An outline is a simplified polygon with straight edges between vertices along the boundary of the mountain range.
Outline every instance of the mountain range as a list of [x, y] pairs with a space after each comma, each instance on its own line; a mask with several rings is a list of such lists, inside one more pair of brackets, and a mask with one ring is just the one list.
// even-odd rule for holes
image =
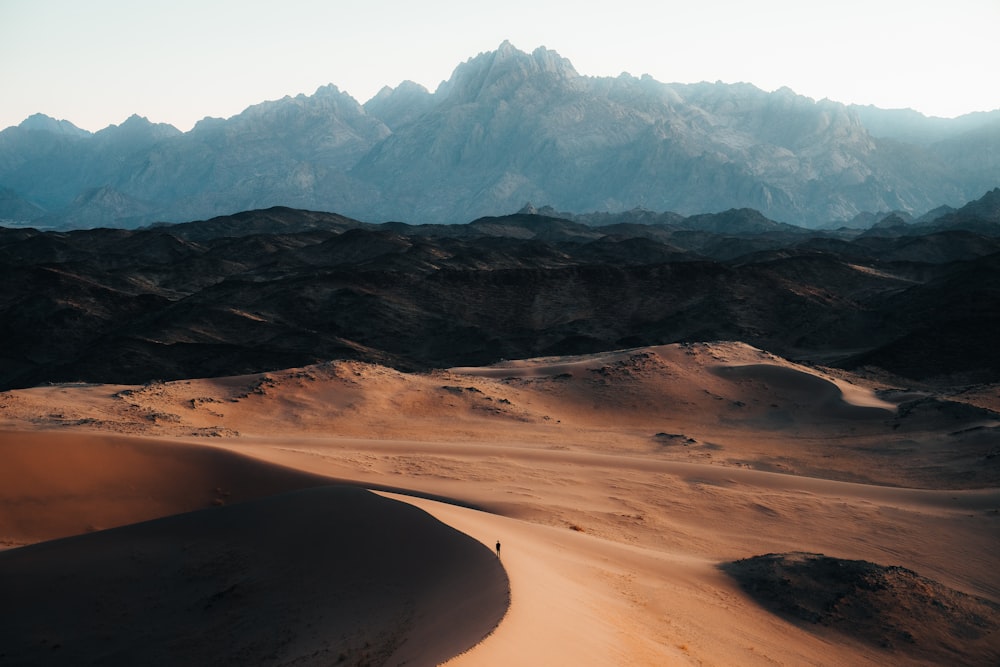
[[63, 381], [139, 383], [151, 380], [222, 376], [295, 367], [330, 359], [357, 359], [409, 370], [489, 364], [504, 359], [587, 353], [684, 341], [739, 340], [801, 362], [878, 370], [918, 382], [963, 383], [1000, 381], [1000, 353], [993, 338], [1000, 327], [1000, 192], [999, 188], [932, 222], [904, 222], [893, 213], [870, 230], [810, 230], [774, 221], [751, 209], [735, 209], [716, 214], [644, 216], [634, 211], [631, 219], [574, 221], [537, 209], [455, 225], [370, 224], [337, 214], [276, 207], [199, 221], [142, 228], [55, 231], [0, 226], [0, 390]]
[[681, 216], [752, 207], [771, 219], [808, 227], [849, 224], [873, 213], [895, 211], [917, 217], [942, 203], [955, 208], [1000, 184], [1000, 110], [952, 119], [928, 118], [915, 112], [854, 106], [803, 97], [786, 88], [769, 93], [748, 84], [666, 84], [645, 76], [591, 77], [578, 74], [570, 62], [545, 47], [526, 54], [505, 41], [498, 49], [466, 60], [433, 93], [411, 81], [383, 90], [363, 105], [331, 84], [313, 93], [260, 103], [229, 119], [205, 118], [188, 133], [135, 116], [93, 134], [39, 113], [0, 133], [0, 219], [49, 228], [135, 227], [155, 222], [178, 222], [277, 206], [339, 212], [356, 220], [451, 224], [519, 210], [527, 201], [578, 215], [640, 211], [675, 212]]

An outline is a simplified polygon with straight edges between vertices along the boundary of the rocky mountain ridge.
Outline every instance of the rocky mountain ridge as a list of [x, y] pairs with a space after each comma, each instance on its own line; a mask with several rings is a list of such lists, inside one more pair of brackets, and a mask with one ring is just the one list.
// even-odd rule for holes
[[227, 120], [206, 118], [186, 133], [136, 117], [93, 134], [38, 114], [0, 134], [0, 218], [55, 228], [132, 227], [157, 221], [174, 222], [278, 205], [319, 210], [336, 210], [361, 221], [400, 220], [412, 223], [459, 223], [478, 217], [517, 210], [528, 200], [578, 214], [642, 209], [687, 214], [753, 207], [772, 219], [808, 227], [855, 218], [862, 211], [901, 211], [917, 216], [941, 204], [956, 206], [1000, 184], [1000, 114], [976, 114], [948, 121], [805, 98], [785, 88], [769, 94], [748, 84], [665, 84], [646, 76], [590, 77], [579, 74], [568, 60], [543, 47], [526, 54], [505, 41], [497, 50], [468, 59], [433, 93], [410, 81], [384, 90], [363, 105], [330, 84], [307, 94], [261, 103]]
[[854, 368], [866, 365], [920, 382], [1000, 382], [1000, 357], [992, 339], [1000, 324], [1000, 228], [987, 224], [998, 189], [958, 211], [968, 224], [903, 235], [888, 223], [883, 234], [809, 230], [771, 221], [756, 211], [740, 210], [644, 224], [625, 220], [599, 226], [531, 212], [481, 218], [465, 225], [372, 224], [333, 214], [276, 207], [194, 222], [133, 230], [99, 229], [58, 232], [0, 226], [0, 388], [31, 386], [48, 381], [126, 382], [239, 374], [299, 366], [327, 359], [358, 359], [409, 369], [488, 364], [503, 359], [583, 353], [684, 341], [739, 340], [796, 360]]

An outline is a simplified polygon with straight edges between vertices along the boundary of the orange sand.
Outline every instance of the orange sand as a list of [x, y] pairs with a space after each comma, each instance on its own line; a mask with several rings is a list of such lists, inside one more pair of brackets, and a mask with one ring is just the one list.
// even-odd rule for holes
[[[53, 386], [0, 394], [0, 539], [13, 546], [222, 504], [225, 512], [289, 496], [332, 477], [374, 489], [425, 511], [483, 544], [487, 556], [498, 538], [510, 587], [510, 608], [492, 635], [448, 663], [456, 665], [771, 665], [906, 664], [918, 659], [844, 638], [837, 641], [764, 611], [718, 568], [722, 562], [769, 552], [805, 551], [906, 567], [967, 593], [999, 601], [1000, 493], [995, 419], [979, 407], [996, 389], [978, 390], [975, 404], [931, 401], [899, 410], [896, 403], [924, 395], [899, 390], [883, 392], [851, 375], [796, 365], [740, 343], [667, 346], [574, 358], [531, 360], [413, 375], [361, 363], [341, 362], [256, 376], [161, 383], [141, 387]], [[433, 664], [445, 639], [439, 626], [407, 626], [405, 646], [422, 646], [412, 664]], [[490, 602], [460, 614], [476, 620], [474, 636], [499, 615]], [[455, 606], [462, 595], [432, 600], [426, 590], [409, 598], [429, 611]], [[473, 596], [486, 569], [453, 584]], [[249, 654], [244, 664], [265, 663], [263, 657]]]

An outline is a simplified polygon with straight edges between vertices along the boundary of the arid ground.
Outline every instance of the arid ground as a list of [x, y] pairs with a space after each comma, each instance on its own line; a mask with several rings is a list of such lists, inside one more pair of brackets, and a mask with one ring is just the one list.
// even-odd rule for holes
[[0, 664], [384, 664], [480, 666], [545, 665], [771, 665], [1000, 664], [1000, 392], [996, 384], [946, 393], [789, 361], [741, 343], [720, 342], [652, 347], [574, 357], [556, 357], [410, 374], [362, 362], [341, 361], [263, 374], [135, 385], [55, 384], [0, 394]]

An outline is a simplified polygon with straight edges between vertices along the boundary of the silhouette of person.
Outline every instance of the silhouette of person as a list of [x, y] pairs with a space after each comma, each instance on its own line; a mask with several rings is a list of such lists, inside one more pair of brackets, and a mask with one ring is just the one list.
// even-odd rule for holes
[[497, 557], [499, 558], [500, 556], [501, 544], [499, 540], [498, 540], [496, 544], [496, 549]]

